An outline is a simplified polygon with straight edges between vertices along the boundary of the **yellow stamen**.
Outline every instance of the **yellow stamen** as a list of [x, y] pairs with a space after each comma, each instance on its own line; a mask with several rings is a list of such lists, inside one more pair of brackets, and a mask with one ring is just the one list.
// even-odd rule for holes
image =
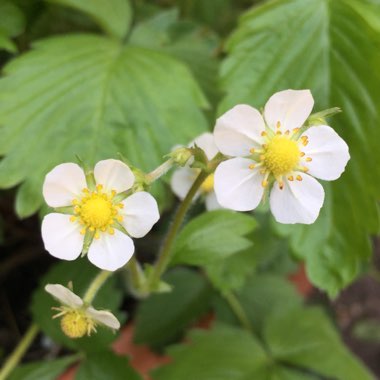
[[312, 160], [312, 158], [311, 157], [307, 157], [306, 160], [306, 162], [311, 162]]
[[249, 169], [253, 170], [254, 169], [256, 165], [254, 164], [250, 164], [249, 167]]
[[289, 182], [290, 181], [294, 181], [294, 177], [292, 175], [288, 177]]
[[301, 175], [297, 175], [296, 177], [297, 181], [302, 181], [302, 176]]
[[253, 153], [251, 154], [255, 153], [255, 148], [251, 148], [249, 151], [251, 152], [249, 153]]

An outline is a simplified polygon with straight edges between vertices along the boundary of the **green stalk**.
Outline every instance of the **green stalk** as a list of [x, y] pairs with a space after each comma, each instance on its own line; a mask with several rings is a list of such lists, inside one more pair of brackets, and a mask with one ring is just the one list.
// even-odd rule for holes
[[231, 309], [239, 321], [243, 328], [252, 333], [253, 333], [253, 329], [250, 321], [246, 313], [237, 297], [236, 298], [235, 294], [230, 291], [226, 291], [222, 293], [222, 294], [225, 299], [228, 303]]
[[172, 248], [174, 242], [178, 232], [182, 225], [185, 216], [192, 202], [192, 201], [198, 190], [209, 174], [206, 172], [202, 171], [198, 176], [184, 199], [180, 205], [174, 217], [173, 222], [168, 232], [165, 240], [162, 246], [159, 254], [158, 259], [155, 265], [149, 280], [150, 287], [158, 284], [162, 275], [165, 271], [170, 261], [170, 256]]
[[105, 282], [113, 272], [102, 270], [94, 279], [89, 286], [83, 298], [84, 303], [88, 305], [90, 305], [95, 297], [100, 288], [102, 287]]
[[32, 343], [39, 331], [37, 324], [32, 324], [27, 331], [11, 355], [8, 357], [0, 371], [0, 380], [5, 380], [8, 376], [19, 363], [21, 359]]

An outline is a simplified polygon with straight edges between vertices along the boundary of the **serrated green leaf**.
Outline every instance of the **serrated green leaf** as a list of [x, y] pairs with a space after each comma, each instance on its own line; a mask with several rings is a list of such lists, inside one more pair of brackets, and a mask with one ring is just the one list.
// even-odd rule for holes
[[374, 380], [374, 376], [352, 355], [341, 340], [329, 321], [321, 310], [315, 308], [311, 308], [307, 310], [295, 309], [285, 314], [278, 314], [269, 316], [265, 323], [264, 337], [275, 360], [292, 365], [310, 369], [323, 376], [329, 377], [339, 380]]
[[69, 357], [47, 361], [35, 362], [18, 366], [12, 374], [10, 375], [9, 380], [56, 380], [61, 373], [77, 359], [77, 357], [73, 356]]
[[173, 264], [183, 263], [197, 265], [203, 265], [224, 259], [251, 246], [252, 242], [245, 237], [254, 230], [256, 226], [256, 222], [251, 216], [226, 210], [216, 210], [204, 214], [194, 219], [186, 225], [180, 233], [176, 241], [173, 251]]
[[[378, 2], [353, 0], [330, 1], [326, 0], [273, 0], [254, 8], [243, 16], [239, 26], [226, 45], [229, 54], [222, 67], [222, 82], [227, 95], [219, 109], [224, 111], [237, 103], [250, 103], [258, 108], [263, 106], [270, 95], [279, 90], [290, 88], [310, 88], [316, 100], [316, 110], [338, 105], [344, 112], [332, 120], [331, 124], [350, 146], [351, 160], [343, 177], [331, 185], [331, 190], [327, 224], [328, 230], [326, 235], [320, 237], [319, 243], [309, 247], [307, 242], [317, 236], [322, 224], [298, 227], [302, 244], [292, 246], [298, 255], [305, 258], [308, 273], [313, 283], [333, 296], [356, 277], [372, 252], [369, 235], [379, 231], [379, 216], [376, 201], [380, 195], [380, 176], [374, 175], [380, 166], [380, 151], [376, 148], [380, 137], [380, 129], [375, 127], [380, 124], [380, 91], [380, 75], [377, 68], [380, 64], [380, 14]], [[300, 246], [309, 248], [301, 250]]]
[[[58, 283], [66, 286], [71, 280], [74, 287], [74, 292], [82, 297], [90, 283], [95, 277], [99, 270], [88, 262], [86, 258], [72, 262], [61, 262], [53, 267], [46, 275], [41, 278], [40, 286], [33, 295], [31, 309], [34, 320], [45, 334], [55, 341], [72, 349], [90, 351], [98, 351], [107, 346], [118, 336], [110, 330], [100, 326], [97, 333], [93, 333], [90, 337], [85, 337], [78, 339], [71, 339], [65, 336], [61, 330], [59, 318], [53, 320], [52, 316], [57, 313], [50, 308], [60, 306], [58, 302], [49, 294], [44, 289], [45, 285], [49, 283], [53, 284]], [[104, 310], [110, 310], [122, 323], [125, 317], [117, 310], [122, 300], [122, 295], [120, 290], [116, 288], [115, 278], [111, 277], [99, 291], [92, 305], [97, 309]]]
[[81, 364], [75, 376], [75, 380], [103, 380], [107, 379], [111, 380], [143, 380], [130, 365], [127, 357], [118, 356], [110, 351], [99, 351], [99, 352], [88, 354], [85, 359]]
[[172, 291], [168, 293], [158, 294], [153, 294], [146, 300], [140, 303], [137, 312], [134, 338], [137, 343], [144, 343], [157, 348], [178, 338], [189, 324], [195, 321], [204, 313], [208, 310], [211, 298], [212, 292], [206, 280], [198, 273], [185, 268], [177, 268], [164, 276], [164, 280], [172, 286]]
[[87, 14], [95, 20], [103, 30], [110, 35], [121, 39], [125, 37], [130, 27], [132, 20], [132, 9], [129, 0], [90, 0], [92, 1], [84, 0], [47, 0], [50, 2], [59, 4], [73, 8], [83, 12]]
[[214, 102], [218, 99], [219, 95], [218, 76], [219, 63], [216, 57], [216, 53], [219, 43], [219, 39], [215, 33], [190, 21], [179, 20], [179, 12], [175, 9], [171, 9], [157, 14], [153, 17], [136, 25], [131, 34], [130, 39], [130, 43], [165, 52], [177, 58], [187, 64], [204, 91], [208, 99]]
[[189, 337], [191, 343], [188, 345], [176, 346], [170, 349], [168, 353], [173, 359], [173, 363], [156, 370], [153, 374], [153, 380], [160, 380], [245, 380], [257, 378], [253, 376], [257, 370], [269, 360], [261, 347], [250, 334], [242, 330], [235, 328], [221, 325], [210, 331], [193, 331]]
[[199, 108], [205, 105], [204, 97], [188, 71], [183, 65], [165, 54], [131, 46], [123, 46], [118, 42], [102, 37], [87, 35], [53, 38], [35, 44], [35, 49], [13, 61], [4, 69], [5, 77], [0, 80], [0, 121], [2, 137], [0, 144], [0, 155], [7, 156], [0, 162], [0, 188], [9, 187], [25, 181], [17, 196], [18, 211], [20, 216], [26, 216], [37, 210], [42, 202], [40, 193], [44, 175], [55, 165], [62, 162], [75, 161], [75, 155], [79, 155], [90, 165], [100, 159], [115, 157], [120, 151], [134, 164], [145, 170], [151, 170], [161, 162], [163, 154], [169, 151], [175, 144], [186, 143], [206, 129], [206, 122]]

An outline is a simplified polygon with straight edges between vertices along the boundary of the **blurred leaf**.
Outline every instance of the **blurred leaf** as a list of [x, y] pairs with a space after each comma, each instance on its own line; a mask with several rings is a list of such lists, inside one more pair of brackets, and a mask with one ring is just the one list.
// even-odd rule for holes
[[376, 319], [371, 319], [367, 318], [369, 319], [364, 319], [357, 322], [354, 326], [353, 331], [353, 335], [358, 339], [370, 342], [374, 342], [379, 343], [380, 341], [380, 321]]
[[377, 146], [380, 136], [380, 129], [376, 127], [380, 122], [380, 75], [378, 69], [380, 62], [380, 3], [368, 0], [343, 0], [339, 1], [319, 0], [274, 0], [253, 8], [243, 16], [239, 26], [226, 45], [229, 54], [222, 66], [222, 82], [227, 94], [220, 108], [220, 112], [238, 103], [250, 103], [258, 108], [263, 106], [270, 95], [279, 90], [290, 88], [310, 88], [317, 101], [317, 110], [334, 106], [340, 106], [344, 112], [333, 120], [333, 126], [349, 145], [352, 158], [343, 177], [327, 188], [330, 201], [325, 207], [324, 223], [320, 222], [313, 225], [296, 227], [298, 244], [292, 243], [292, 248], [306, 260], [307, 272], [314, 284], [329, 292], [330, 296], [334, 296], [360, 273], [361, 267], [371, 254], [371, 245], [368, 235], [379, 231], [379, 215], [376, 201], [380, 196], [380, 176], [374, 175], [380, 166], [380, 152]]
[[[71, 339], [65, 336], [61, 330], [59, 318], [53, 320], [52, 316], [57, 313], [50, 308], [59, 306], [59, 303], [49, 294], [44, 289], [45, 285], [49, 283], [53, 284], [58, 283], [66, 286], [72, 280], [75, 293], [82, 297], [90, 283], [97, 274], [99, 270], [91, 264], [85, 258], [71, 262], [61, 262], [53, 267], [46, 275], [41, 278], [39, 289], [34, 293], [31, 308], [34, 320], [39, 326], [43, 332], [56, 342], [64, 345], [67, 347], [78, 350], [92, 351], [101, 350], [103, 346], [107, 346], [117, 337], [112, 331], [104, 327], [99, 326], [97, 333], [93, 333], [90, 337], [85, 337], [78, 339]], [[97, 309], [110, 310], [119, 320], [122, 324], [124, 318], [118, 310], [122, 300], [122, 293], [116, 286], [116, 281], [115, 277], [111, 277], [99, 291], [92, 305]]]
[[187, 21], [179, 20], [178, 10], [172, 9], [160, 13], [136, 25], [131, 34], [130, 43], [168, 53], [187, 64], [203, 89], [209, 100], [213, 102], [217, 100], [219, 96], [218, 77], [218, 68], [217, 51], [219, 44], [219, 39], [215, 33], [191, 21]]
[[25, 180], [17, 195], [17, 210], [20, 216], [28, 216], [37, 210], [42, 202], [40, 193], [44, 175], [56, 164], [67, 161], [75, 161], [75, 154], [79, 155], [90, 165], [100, 159], [116, 156], [117, 152], [123, 152], [131, 162], [145, 170], [152, 169], [161, 162], [163, 154], [169, 151], [175, 144], [186, 143], [206, 129], [206, 122], [199, 108], [206, 104], [201, 91], [186, 68], [180, 63], [165, 54], [131, 46], [122, 46], [117, 41], [97, 36], [81, 35], [68, 37], [52, 38], [36, 43], [34, 50], [16, 59], [5, 67], [5, 76], [0, 82], [0, 121], [2, 137], [0, 144], [0, 155], [7, 155], [0, 163], [0, 187], [11, 187]]
[[17, 36], [24, 30], [25, 23], [24, 16], [20, 9], [15, 5], [8, 1], [0, 1], [0, 50], [3, 49], [13, 53], [17, 52], [17, 48], [16, 46], [10, 38]]
[[102, 28], [107, 33], [112, 36], [122, 39], [126, 36], [132, 21], [132, 9], [129, 0], [90, 0], [92, 1], [84, 0], [47, 0], [50, 2], [64, 5], [76, 9], [85, 13], [94, 19]]
[[110, 351], [99, 351], [99, 352], [87, 354], [86, 359], [81, 364], [75, 377], [75, 380], [126, 380], [142, 380], [142, 379], [129, 364], [129, 358], [118, 356]]
[[[255, 327], [255, 331], [260, 335], [267, 318], [273, 314], [280, 314], [287, 313], [291, 310], [300, 307], [302, 303], [302, 299], [295, 290], [293, 285], [285, 279], [279, 276], [268, 274], [259, 274], [249, 277], [243, 288], [237, 291], [236, 294], [253, 326]], [[227, 308], [219, 303], [217, 311], [218, 319], [226, 322], [238, 324], [237, 320], [232, 313], [229, 307]]]
[[74, 362], [78, 358], [75, 356], [52, 360], [48, 361], [46, 360], [39, 362], [34, 362], [29, 364], [25, 364], [17, 367], [14, 372], [10, 375], [9, 380], [56, 380], [61, 373]]
[[135, 330], [135, 341], [138, 343], [144, 343], [157, 348], [178, 338], [189, 324], [195, 321], [208, 310], [212, 292], [206, 280], [199, 273], [183, 268], [177, 268], [164, 276], [164, 280], [173, 287], [170, 293], [154, 294], [139, 304], [137, 312]]
[[192, 331], [189, 337], [190, 345], [175, 346], [169, 349], [168, 353], [173, 359], [173, 363], [160, 368], [153, 373], [153, 380], [245, 380], [257, 378], [253, 376], [258, 369], [268, 360], [264, 351], [256, 341], [245, 331], [235, 328], [221, 325], [212, 329], [211, 331]]
[[270, 349], [275, 360], [294, 366], [311, 369], [321, 375], [339, 380], [374, 380], [374, 376], [360, 363], [346, 347], [329, 321], [321, 311], [315, 308], [311, 308], [307, 310], [295, 309], [285, 314], [278, 314], [267, 317], [264, 333], [264, 337]]
[[183, 229], [178, 236], [174, 248], [172, 263], [174, 264], [183, 263], [197, 265], [203, 265], [224, 259], [251, 246], [252, 242], [248, 240], [245, 236], [252, 232], [256, 226], [256, 222], [252, 217], [248, 215], [227, 210], [217, 210], [202, 214], [189, 222]]

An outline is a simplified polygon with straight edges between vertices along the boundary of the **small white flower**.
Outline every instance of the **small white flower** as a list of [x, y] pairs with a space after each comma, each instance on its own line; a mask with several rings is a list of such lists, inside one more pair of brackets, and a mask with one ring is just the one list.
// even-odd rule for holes
[[274, 94], [268, 101], [265, 107], [263, 116], [256, 109], [246, 105], [238, 105], [224, 114], [217, 120], [214, 132], [215, 142], [220, 151], [226, 155], [236, 157], [220, 163], [215, 173], [215, 189], [218, 201], [224, 207], [240, 211], [247, 211], [256, 208], [263, 197], [265, 188], [274, 180], [270, 196], [270, 208], [276, 220], [281, 223], [299, 223], [312, 224], [318, 216], [324, 200], [324, 189], [314, 177], [324, 180], [334, 180], [340, 177], [350, 157], [347, 145], [331, 127], [324, 125], [311, 127], [299, 136], [299, 131], [312, 111], [314, 100], [309, 90], [286, 90]]
[[71, 338], [79, 338], [86, 335], [90, 336], [92, 332], [96, 332], [96, 325], [102, 325], [114, 330], [120, 329], [120, 324], [116, 317], [111, 312], [104, 310], [95, 310], [92, 306], [84, 304], [83, 300], [69, 289], [59, 284], [49, 284], [45, 286], [45, 290], [55, 298], [63, 306], [56, 308], [52, 308], [60, 312], [52, 318], [62, 317], [61, 322], [62, 331]]
[[[199, 169], [191, 168], [189, 166], [191, 162], [188, 165], [175, 171], [171, 179], [171, 187], [173, 192], [182, 200], [184, 199], [192, 186], [199, 173]], [[221, 207], [216, 198], [214, 187], [214, 174], [210, 174], [202, 184], [195, 198], [199, 197], [200, 195], [204, 195], [207, 210], [212, 210], [221, 208]], [[204, 133], [196, 138], [196, 139], [188, 145], [192, 148], [195, 144], [204, 151], [208, 159], [211, 160], [215, 157], [218, 151], [214, 141], [214, 136], [210, 133]]]
[[72, 163], [65, 163], [57, 166], [50, 172], [46, 176], [43, 188], [43, 193], [46, 203], [52, 207], [72, 207], [72, 215], [57, 213], [52, 213], [45, 216], [42, 223], [42, 236], [46, 250], [55, 257], [66, 260], [73, 260], [80, 256], [84, 246], [85, 238], [91, 242], [88, 252], [88, 260], [101, 269], [112, 271], [116, 270], [127, 263], [134, 253], [134, 244], [131, 237], [139, 238], [145, 236], [159, 219], [159, 213], [156, 200], [147, 192], [137, 192], [125, 198], [122, 194], [133, 186], [135, 178], [129, 167], [121, 161], [109, 159], [97, 163], [94, 169], [96, 188], [91, 191], [87, 185], [85, 173], [78, 164]]

